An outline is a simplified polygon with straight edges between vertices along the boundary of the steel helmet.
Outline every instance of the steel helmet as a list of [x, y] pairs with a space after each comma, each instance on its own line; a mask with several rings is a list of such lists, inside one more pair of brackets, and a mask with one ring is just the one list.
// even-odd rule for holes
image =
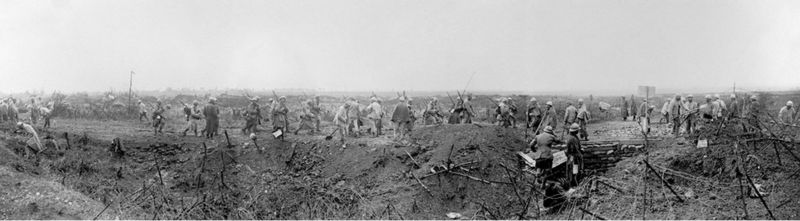
[[569, 131], [570, 132], [575, 132], [579, 130], [580, 130], [580, 128], [579, 124], [575, 123], [574, 122], [571, 126], [570, 124]]

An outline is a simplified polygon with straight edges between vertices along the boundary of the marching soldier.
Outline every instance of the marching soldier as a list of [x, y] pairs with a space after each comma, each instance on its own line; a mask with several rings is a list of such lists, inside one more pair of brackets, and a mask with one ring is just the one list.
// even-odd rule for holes
[[286, 96], [281, 96], [278, 100], [277, 106], [274, 106], [272, 110], [273, 132], [282, 131], [280, 132], [281, 136], [275, 137], [281, 140], [284, 140], [286, 131], [284, 131], [288, 129], [288, 115], [289, 110], [286, 106]]
[[162, 102], [163, 101], [159, 100], [156, 102], [156, 106], [153, 112], [152, 118], [153, 118], [154, 135], [158, 135], [158, 133], [164, 134], [163, 133], [163, 128], [165, 124], [165, 120], [166, 120], [163, 115], [165, 111], [164, 107], [162, 106]]
[[208, 104], [203, 108], [203, 114], [206, 120], [205, 128], [203, 131], [206, 138], [211, 138], [218, 133], [219, 123], [219, 110], [216, 104], [216, 97], [211, 97]]
[[242, 133], [246, 135], [252, 133], [256, 133], [258, 129], [257, 129], [259, 121], [262, 117], [261, 113], [261, 109], [258, 103], [259, 97], [257, 96], [249, 99], [251, 103], [244, 109], [245, 125], [243, 129], [242, 128]]

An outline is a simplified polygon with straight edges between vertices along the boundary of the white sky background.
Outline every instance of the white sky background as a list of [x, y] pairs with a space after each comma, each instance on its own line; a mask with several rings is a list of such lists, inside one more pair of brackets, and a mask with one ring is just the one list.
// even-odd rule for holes
[[692, 90], [730, 88], [735, 80], [738, 87], [751, 88], [788, 89], [800, 87], [800, 1], [671, 0], [667, 1], [640, 1], [624, 0], [546, 1], [468, 0], [446, 1], [379, 0], [347, 1], [336, 0], [268, 1], [151, 0], [89, 1], [58, 0], [54, 1], [0, 0], [0, 92], [19, 92], [27, 90], [94, 91], [127, 90], [129, 70], [134, 70], [134, 90], [173, 88], [300, 88], [353, 91], [428, 90], [462, 89], [471, 74], [475, 73], [469, 90], [580, 91], [615, 91], [635, 92], [637, 85], [652, 85], [661, 89]]

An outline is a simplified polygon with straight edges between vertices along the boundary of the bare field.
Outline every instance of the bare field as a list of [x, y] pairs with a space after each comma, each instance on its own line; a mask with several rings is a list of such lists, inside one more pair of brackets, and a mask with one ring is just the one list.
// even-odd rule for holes
[[[749, 219], [769, 219], [769, 215], [759, 198], [743, 197], [737, 177], [731, 175], [730, 160], [742, 154], [756, 159], [745, 167], [755, 183], [763, 185], [768, 193], [763, 200], [776, 218], [797, 219], [800, 207], [795, 199], [800, 191], [796, 185], [799, 159], [792, 158], [794, 147], [773, 148], [772, 143], [755, 140], [738, 144], [726, 135], [718, 135], [720, 130], [712, 124], [706, 125], [696, 135], [676, 138], [670, 135], [667, 124], [654, 124], [647, 151], [639, 150], [631, 157], [621, 157], [609, 168], [593, 172], [568, 194], [568, 206], [562, 211], [545, 210], [541, 206], [544, 195], [536, 186], [535, 177], [518, 169], [515, 153], [528, 147], [522, 130], [480, 123], [461, 125], [417, 126], [409, 144], [396, 144], [388, 134], [377, 138], [349, 138], [345, 149], [336, 139], [329, 141], [323, 138], [334, 129], [327, 123], [323, 123], [323, 132], [315, 135], [288, 135], [286, 141], [276, 140], [262, 130], [257, 136], [257, 149], [249, 138], [239, 132], [239, 124], [223, 124], [221, 131], [227, 131], [229, 139], [222, 133], [214, 139], [178, 136], [184, 125], [179, 119], [169, 119], [164, 135], [154, 136], [149, 123], [132, 120], [95, 120], [55, 118], [51, 129], [40, 135], [55, 137], [62, 150], [51, 148], [37, 155], [25, 156], [25, 137], [13, 133], [13, 122], [0, 123], [0, 175], [3, 187], [0, 193], [0, 218], [7, 219], [116, 219], [447, 219], [446, 213], [458, 213], [464, 219], [594, 219], [585, 210], [608, 219], [744, 219], [745, 203]], [[629, 140], [643, 139], [636, 122], [599, 121], [588, 125], [591, 142]], [[108, 150], [116, 137], [124, 144], [124, 156], [115, 156]], [[709, 139], [712, 145], [706, 149], [694, 147], [696, 139]], [[722, 134], [743, 133], [729, 124]], [[432, 168], [450, 167], [455, 171], [432, 173]], [[657, 173], [649, 171], [643, 163], [645, 159], [656, 168]], [[796, 128], [784, 132], [796, 135]], [[666, 184], [657, 177], [665, 177]]]

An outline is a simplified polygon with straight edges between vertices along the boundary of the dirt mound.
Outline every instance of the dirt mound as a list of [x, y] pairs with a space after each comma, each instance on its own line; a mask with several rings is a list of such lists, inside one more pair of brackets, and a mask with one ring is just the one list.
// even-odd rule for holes
[[[0, 189], [0, 219], [92, 219], [105, 208], [102, 204], [78, 192], [71, 190], [56, 182], [30, 176], [5, 166], [0, 166], [0, 186], [4, 187]], [[116, 217], [110, 212], [98, 217], [101, 219], [112, 219]]]

